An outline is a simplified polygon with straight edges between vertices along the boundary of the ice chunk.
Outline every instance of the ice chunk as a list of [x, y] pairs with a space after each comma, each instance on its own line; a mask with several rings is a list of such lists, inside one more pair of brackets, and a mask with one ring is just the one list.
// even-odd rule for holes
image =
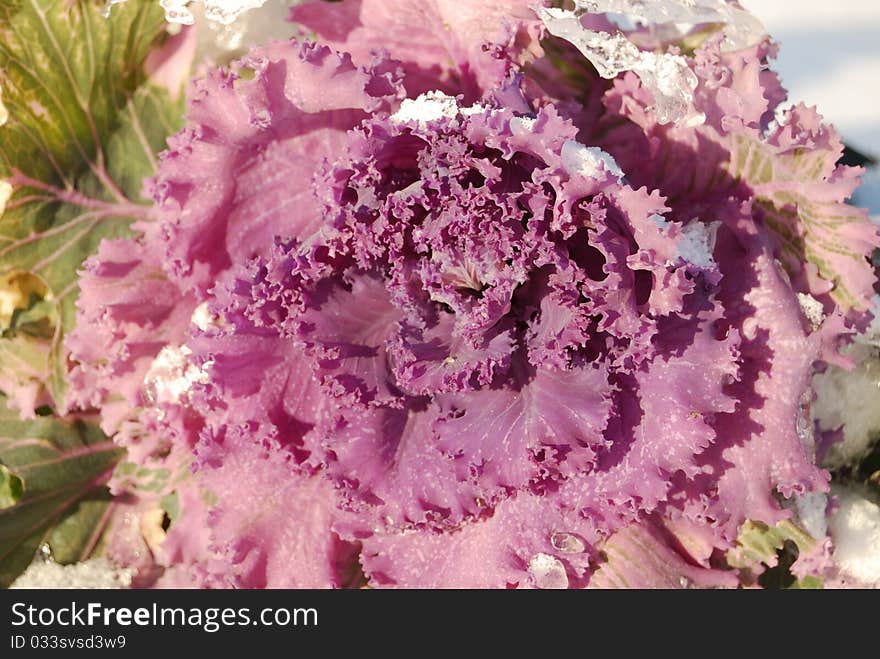
[[725, 50], [737, 50], [756, 44], [766, 33], [766, 29], [758, 18], [736, 3], [732, 3], [727, 0], [576, 0], [575, 6], [588, 13], [611, 13], [618, 25], [631, 24], [654, 25], [675, 24], [688, 26], [707, 23], [721, 23], [725, 39], [722, 45]]
[[541, 589], [567, 589], [569, 585], [568, 577], [563, 564], [554, 556], [543, 553], [538, 553], [529, 561], [529, 572], [533, 578], [537, 587]]
[[583, 540], [574, 534], [562, 532], [556, 532], [551, 535], [551, 543], [554, 548], [563, 553], [582, 553], [586, 550], [586, 546]]
[[[208, 20], [222, 25], [228, 25], [234, 22], [244, 13], [250, 10], [262, 7], [268, 0], [159, 0], [159, 4], [165, 11], [165, 18], [169, 23], [185, 25], [193, 25], [196, 19], [191, 6], [201, 5], [205, 16]], [[128, 0], [106, 0], [104, 15], [109, 16], [114, 5], [123, 3]]]
[[809, 492], [800, 496], [795, 499], [795, 506], [801, 526], [814, 538], [818, 540], [824, 538], [827, 534], [827, 525], [826, 514], [828, 503], [828, 498], [826, 494], [821, 492]]
[[[235, 21], [241, 14], [252, 9], [258, 8], [265, 4], [266, 0], [202, 0], [206, 19], [224, 25], [228, 25]], [[160, 4], [166, 13], [166, 18], [169, 22], [190, 25], [194, 23], [194, 16], [188, 6], [191, 0], [160, 0]]]
[[692, 125], [701, 123], [705, 118], [692, 109], [693, 93], [698, 83], [697, 76], [689, 67], [684, 57], [668, 53], [660, 54], [642, 51], [622, 33], [615, 34], [587, 29], [581, 24], [579, 15], [575, 12], [554, 8], [538, 8], [539, 15], [550, 33], [571, 43], [594, 65], [600, 76], [610, 79], [629, 69], [638, 75], [644, 86], [654, 94], [655, 100], [654, 110], [660, 124], [674, 122]]

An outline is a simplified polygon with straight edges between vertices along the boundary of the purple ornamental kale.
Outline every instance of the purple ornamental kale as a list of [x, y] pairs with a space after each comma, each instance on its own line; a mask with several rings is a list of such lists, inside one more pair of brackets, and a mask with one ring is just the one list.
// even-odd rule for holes
[[[159, 584], [223, 587], [386, 586], [411, 587], [577, 587], [615, 584], [736, 586], [740, 577], [718, 563], [748, 519], [772, 525], [790, 515], [778, 499], [827, 488], [827, 477], [798, 433], [815, 361], [836, 359], [835, 344], [862, 315], [871, 282], [861, 262], [878, 240], [864, 215], [841, 204], [856, 183], [852, 170], [834, 166], [841, 144], [807, 109], [796, 108], [774, 129], [769, 123], [784, 94], [766, 67], [768, 45], [725, 54], [709, 39], [687, 61], [698, 78], [691, 109], [706, 116], [702, 125], [659, 124], [650, 91], [631, 73], [605, 82], [585, 65], [567, 77], [578, 54], [558, 44], [545, 56], [538, 42], [543, 28], [526, 2], [497, 1], [458, 12], [447, 2], [405, 2], [391, 15], [385, 2], [304, 3], [292, 16], [333, 46], [276, 42], [196, 83], [185, 129], [171, 140], [153, 184], [154, 213], [135, 239], [105, 243], [83, 272], [79, 327], [69, 341], [79, 405], [103, 407], [104, 425], [145, 469], [173, 471], [192, 463], [193, 476], [168, 479], [157, 494], [174, 497], [179, 511], [154, 559], [167, 569]], [[811, 320], [802, 311], [799, 294], [821, 303], [821, 317]], [[849, 218], [841, 234], [822, 218], [831, 210]], [[852, 259], [834, 246], [846, 234]], [[117, 476], [117, 489], [139, 486]]]

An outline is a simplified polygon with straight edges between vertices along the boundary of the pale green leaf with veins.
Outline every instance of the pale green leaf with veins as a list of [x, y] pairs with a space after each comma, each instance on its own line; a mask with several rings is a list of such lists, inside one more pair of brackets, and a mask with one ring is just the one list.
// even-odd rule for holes
[[[48, 342], [46, 387], [57, 408], [64, 408], [67, 361], [62, 337], [74, 327], [78, 271], [84, 259], [95, 251], [102, 239], [128, 235], [131, 222], [146, 217], [148, 201], [141, 197], [143, 179], [155, 172], [156, 154], [164, 148], [166, 137], [176, 131], [182, 117], [182, 98], [173, 104], [165, 91], [144, 82], [143, 61], [165, 33], [162, 10], [157, 3], [130, 2], [115, 8], [108, 19], [103, 16], [104, 0], [13, 0], [0, 3], [0, 87], [7, 120], [0, 130], [0, 178], [13, 188], [0, 217], [0, 279], [14, 273], [30, 273], [41, 279], [52, 307], [53, 332]], [[40, 353], [46, 346], [31, 346], [31, 353]]]
[[[748, 521], [740, 528], [736, 546], [727, 552], [727, 562], [731, 567], [751, 572], [761, 565], [772, 568], [777, 566], [779, 553], [788, 541], [796, 546], [799, 553], [808, 553], [816, 547], [818, 541], [796, 524], [787, 519], [772, 527], [760, 522]], [[804, 589], [814, 589], [823, 587], [821, 579], [815, 576], [807, 576], [802, 579], [794, 582], [791, 588]]]

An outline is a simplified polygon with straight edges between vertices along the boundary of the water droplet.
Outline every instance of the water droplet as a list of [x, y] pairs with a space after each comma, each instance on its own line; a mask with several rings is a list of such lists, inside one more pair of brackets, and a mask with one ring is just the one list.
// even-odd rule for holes
[[685, 576], [680, 576], [679, 581], [680, 587], [684, 589], [688, 589], [693, 587], [693, 582]]
[[263, 129], [268, 128], [272, 122], [272, 117], [268, 110], [264, 109], [260, 109], [253, 114], [250, 120], [251, 125]]
[[538, 553], [529, 561], [529, 572], [534, 580], [537, 587], [541, 589], [567, 589], [569, 586], [569, 580], [564, 566], [561, 561], [553, 556], [542, 553]]
[[585, 551], [586, 547], [584, 541], [574, 534], [562, 532], [554, 532], [551, 536], [551, 545], [557, 550], [564, 553], [581, 553]]

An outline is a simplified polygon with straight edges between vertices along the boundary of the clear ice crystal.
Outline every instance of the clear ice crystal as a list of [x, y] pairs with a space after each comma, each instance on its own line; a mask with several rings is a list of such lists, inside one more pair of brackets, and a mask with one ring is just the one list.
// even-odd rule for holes
[[650, 26], [679, 25], [683, 24], [688, 26], [709, 23], [720, 23], [725, 38], [722, 47], [726, 50], [736, 50], [756, 44], [766, 33], [766, 29], [759, 19], [735, 2], [722, 0], [576, 0], [576, 6], [589, 14], [611, 13], [635, 23]]
[[563, 553], [583, 553], [586, 549], [586, 545], [583, 540], [574, 534], [563, 532], [556, 532], [551, 535], [551, 543], [554, 549]]
[[553, 8], [539, 8], [539, 15], [550, 33], [573, 44], [595, 67], [601, 77], [611, 79], [625, 71], [632, 70], [640, 78], [644, 86], [653, 92], [655, 99], [654, 109], [659, 123], [664, 124], [675, 122], [690, 125], [701, 123], [704, 117], [692, 110], [691, 104], [698, 81], [696, 75], [689, 67], [684, 57], [668, 53], [660, 54], [641, 50], [622, 33], [615, 34], [587, 29], [581, 24], [579, 15], [575, 12]]
[[757, 43], [767, 32], [759, 20], [737, 4], [721, 0], [576, 0], [574, 11], [555, 8], [538, 8], [539, 16], [550, 33], [573, 44], [595, 67], [600, 76], [609, 79], [631, 69], [641, 80], [643, 85], [653, 92], [655, 99], [654, 109], [660, 124], [677, 123], [692, 126], [704, 122], [705, 116], [693, 110], [691, 103], [698, 80], [684, 57], [670, 53], [657, 53], [640, 50], [622, 31], [614, 34], [585, 28], [580, 19], [583, 14], [608, 14], [624, 27], [639, 24], [659, 27], [665, 35], [683, 25], [687, 27], [707, 23], [720, 23], [724, 37], [722, 47], [726, 50], [737, 50]]
[[529, 572], [533, 579], [536, 585], [540, 589], [567, 589], [569, 586], [569, 580], [564, 566], [560, 560], [551, 555], [543, 553], [538, 553], [529, 561]]

